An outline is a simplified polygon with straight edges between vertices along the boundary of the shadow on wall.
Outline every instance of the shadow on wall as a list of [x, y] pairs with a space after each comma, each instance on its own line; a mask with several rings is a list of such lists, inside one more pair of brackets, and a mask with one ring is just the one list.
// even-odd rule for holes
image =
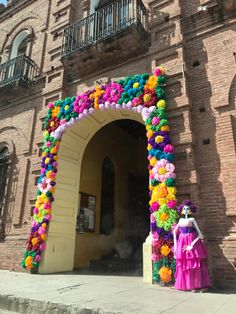
[[[213, 109], [212, 96], [212, 87], [209, 78], [209, 63], [208, 56], [213, 53], [205, 48], [205, 42], [209, 41], [209, 38], [222, 32], [222, 38], [224, 29], [218, 30], [216, 34], [212, 32], [203, 36], [199, 37], [193, 19], [192, 24], [191, 40], [185, 35], [186, 48], [185, 55], [188, 75], [188, 91], [191, 101], [192, 109], [191, 118], [193, 135], [196, 139], [196, 144], [194, 147], [195, 165], [197, 172], [197, 181], [198, 187], [195, 191], [194, 196], [201, 209], [198, 215], [201, 221], [200, 224], [203, 229], [209, 254], [209, 266], [212, 279], [214, 286], [229, 286], [231, 287], [236, 285], [236, 277], [235, 266], [229, 260], [232, 255], [229, 248], [225, 253], [226, 246], [230, 247], [230, 241], [226, 241], [235, 223], [235, 217], [231, 217], [227, 216], [227, 206], [222, 184], [219, 177], [222, 176], [223, 157], [219, 155], [219, 146], [223, 144], [217, 141], [217, 131], [219, 127], [219, 119], [217, 122], [217, 117], [218, 113]], [[183, 34], [187, 31], [186, 26], [189, 22], [188, 18], [183, 18], [181, 25]], [[183, 17], [186, 12], [186, 1], [183, 1], [181, 8]], [[191, 5], [195, 4], [195, 12], [201, 1], [191, 1]], [[235, 239], [232, 246], [232, 252], [236, 249]], [[200, 11], [198, 18], [204, 18]], [[217, 54], [215, 57], [217, 67], [217, 59]], [[212, 83], [215, 77], [211, 77]], [[227, 148], [225, 143], [225, 150], [227, 153]]]

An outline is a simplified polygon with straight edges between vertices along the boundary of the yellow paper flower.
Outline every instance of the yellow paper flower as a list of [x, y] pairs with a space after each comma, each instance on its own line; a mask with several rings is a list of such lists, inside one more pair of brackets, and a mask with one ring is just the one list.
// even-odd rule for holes
[[32, 269], [32, 266], [33, 260], [32, 256], [27, 256], [25, 260], [25, 265], [28, 269]]
[[49, 178], [50, 178], [50, 177], [52, 173], [52, 171], [50, 170], [46, 173], [46, 177]]
[[164, 125], [161, 127], [161, 131], [165, 132], [169, 132], [169, 130], [170, 130], [168, 125]]
[[157, 161], [155, 157], [152, 157], [150, 160], [150, 165], [153, 166], [155, 165]]
[[146, 135], [147, 135], [147, 137], [148, 139], [152, 137], [154, 133], [154, 131], [153, 130], [149, 130]]
[[139, 87], [139, 83], [137, 82], [136, 82], [133, 84], [133, 88], [138, 88]]
[[167, 187], [168, 193], [171, 194], [175, 195], [177, 192], [177, 191], [176, 187]]
[[44, 241], [46, 241], [47, 237], [48, 236], [44, 233], [42, 234], [41, 235], [41, 239]]
[[156, 192], [157, 199], [158, 198], [163, 198], [167, 196], [168, 195], [168, 191], [166, 187], [157, 187]]
[[37, 238], [33, 238], [31, 241], [33, 245], [37, 244], [38, 243], [38, 239]]
[[167, 199], [167, 201], [176, 200], [176, 196], [173, 194], [168, 194]]
[[57, 151], [56, 147], [53, 147], [50, 151], [51, 154], [55, 154]]
[[157, 103], [157, 107], [160, 108], [165, 108], [166, 106], [166, 101], [164, 100], [159, 100]]
[[57, 115], [58, 115], [60, 111], [60, 107], [59, 106], [55, 106], [52, 110], [52, 117], [57, 117]]
[[91, 94], [90, 94], [89, 98], [94, 100], [94, 107], [95, 109], [99, 109], [99, 105], [98, 100], [101, 95], [105, 93], [105, 91], [98, 86], [95, 87], [95, 92]]
[[143, 98], [144, 102], [149, 102], [151, 99], [151, 95], [149, 94], [145, 94]]
[[152, 185], [149, 185], [149, 189], [151, 192], [154, 188]]
[[147, 148], [148, 152], [151, 148], [152, 150], [152, 145], [150, 144], [148, 144]]
[[157, 198], [158, 203], [161, 205], [166, 205], [168, 200], [166, 199], [168, 198]]
[[165, 167], [162, 167], [158, 169], [158, 173], [162, 175], [167, 173], [167, 171]]
[[161, 249], [160, 250], [162, 255], [167, 256], [168, 256], [168, 255], [171, 251], [171, 250], [169, 246], [165, 244], [166, 245], [161, 246]]
[[163, 142], [164, 138], [163, 136], [159, 135], [158, 134], [155, 138], [155, 142], [158, 143], [159, 143]]
[[155, 76], [150, 76], [144, 87], [144, 90], [151, 90], [155, 89], [155, 88], [158, 84], [157, 77]]

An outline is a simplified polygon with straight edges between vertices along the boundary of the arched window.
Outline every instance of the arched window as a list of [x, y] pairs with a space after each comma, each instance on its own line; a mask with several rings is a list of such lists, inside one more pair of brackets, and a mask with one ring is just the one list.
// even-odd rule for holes
[[9, 160], [9, 151], [7, 147], [2, 147], [4, 148], [0, 148], [0, 216], [2, 215], [4, 203], [5, 194], [7, 177], [7, 172]]
[[115, 173], [113, 164], [111, 160], [107, 157], [103, 160], [102, 171], [102, 177], [101, 198], [101, 206], [100, 227], [100, 234], [103, 234], [108, 235], [112, 233], [114, 229], [114, 203], [115, 181]]
[[28, 37], [26, 37], [20, 44], [18, 48], [18, 55], [26, 55], [27, 51]]
[[29, 34], [29, 30], [23, 30], [17, 34], [14, 39], [12, 43], [12, 47], [10, 56], [10, 60], [8, 63], [6, 71], [6, 80], [10, 81], [18, 78], [25, 77], [23, 76], [28, 77], [28, 74], [30, 69], [28, 64], [24, 60], [24, 56], [27, 55], [28, 42]]
[[29, 32], [28, 30], [24, 30], [22, 31], [16, 35], [13, 41], [12, 46], [10, 57], [10, 59], [12, 59], [18, 56], [23, 53], [24, 54], [26, 54], [27, 47], [28, 35], [29, 37]]

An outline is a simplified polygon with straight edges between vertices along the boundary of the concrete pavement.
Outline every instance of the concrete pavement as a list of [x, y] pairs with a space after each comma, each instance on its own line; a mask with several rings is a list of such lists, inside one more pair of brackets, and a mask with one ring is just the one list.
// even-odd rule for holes
[[166, 288], [155, 285], [144, 284], [141, 277], [109, 276], [84, 275], [77, 273], [70, 273], [43, 275], [11, 272], [0, 270], [0, 314], [7, 314], [6, 310], [26, 314], [65, 314], [69, 313], [98, 314], [132, 314], [136, 313], [141, 314], [157, 314], [161, 313], [172, 314], [206, 314], [236, 314], [236, 293], [227, 291], [203, 293], [181, 292], [171, 288]]

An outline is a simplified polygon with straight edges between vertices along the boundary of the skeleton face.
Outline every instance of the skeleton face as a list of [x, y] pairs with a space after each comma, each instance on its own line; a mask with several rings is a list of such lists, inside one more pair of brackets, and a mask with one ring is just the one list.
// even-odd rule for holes
[[187, 215], [189, 215], [191, 212], [189, 206], [185, 205], [184, 205], [182, 210], [182, 214]]

